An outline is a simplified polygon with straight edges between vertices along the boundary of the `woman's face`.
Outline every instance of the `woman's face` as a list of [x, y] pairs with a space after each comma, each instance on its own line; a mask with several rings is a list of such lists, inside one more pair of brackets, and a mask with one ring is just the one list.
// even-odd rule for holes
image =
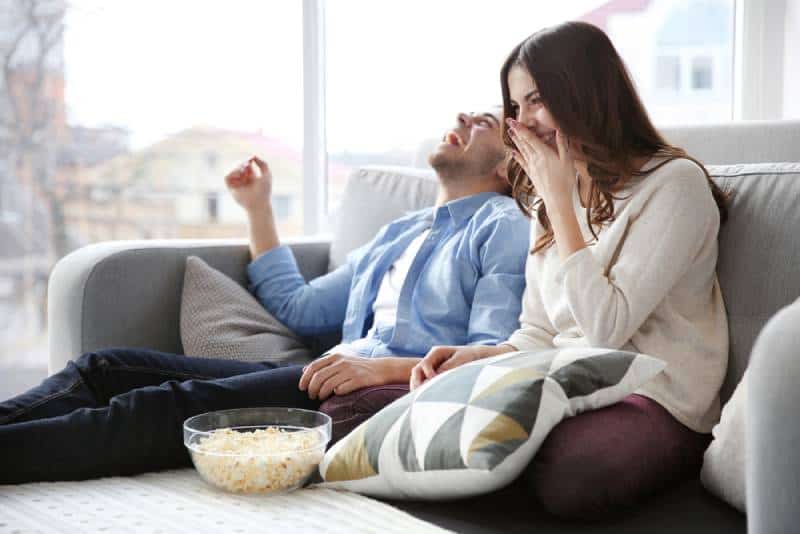
[[520, 66], [515, 66], [510, 69], [508, 76], [508, 83], [513, 113], [515, 119], [527, 127], [548, 145], [556, 151], [556, 134], [557, 124], [542, 102], [536, 83], [528, 72]]

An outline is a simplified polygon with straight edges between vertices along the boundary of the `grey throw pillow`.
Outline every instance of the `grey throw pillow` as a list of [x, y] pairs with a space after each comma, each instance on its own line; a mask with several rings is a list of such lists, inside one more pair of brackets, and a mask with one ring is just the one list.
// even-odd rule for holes
[[215, 270], [198, 257], [190, 256], [186, 262], [180, 317], [180, 332], [185, 354], [191, 356], [256, 362], [265, 360], [280, 363], [290, 363], [305, 364], [312, 359], [311, 352], [295, 334], [275, 318], [243, 287], [220, 271]]

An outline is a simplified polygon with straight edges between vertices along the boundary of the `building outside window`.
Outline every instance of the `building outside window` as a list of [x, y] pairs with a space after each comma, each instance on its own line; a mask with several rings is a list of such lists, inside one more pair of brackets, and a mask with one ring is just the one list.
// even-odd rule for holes
[[711, 57], [707, 56], [700, 56], [692, 59], [691, 73], [692, 87], [693, 90], [702, 90], [713, 89], [713, 61]]
[[680, 91], [681, 85], [681, 64], [679, 56], [660, 56], [656, 58], [656, 63], [655, 67], [656, 71], [656, 89], [666, 91], [670, 91], [676, 93]]

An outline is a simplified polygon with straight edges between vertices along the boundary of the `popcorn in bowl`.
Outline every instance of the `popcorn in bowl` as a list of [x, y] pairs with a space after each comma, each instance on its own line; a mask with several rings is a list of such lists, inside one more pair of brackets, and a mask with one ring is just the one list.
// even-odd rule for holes
[[258, 493], [285, 492], [301, 487], [312, 475], [321, 461], [330, 437], [330, 419], [327, 415], [313, 411], [287, 408], [254, 408], [248, 409], [211, 412], [188, 419], [184, 424], [184, 441], [197, 471], [206, 481], [219, 488], [235, 493]]

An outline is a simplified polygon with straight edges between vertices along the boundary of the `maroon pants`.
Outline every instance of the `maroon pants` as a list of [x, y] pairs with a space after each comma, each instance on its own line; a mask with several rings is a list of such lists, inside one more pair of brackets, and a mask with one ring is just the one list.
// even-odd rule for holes
[[[662, 406], [646, 397], [634, 394], [613, 405], [564, 420], [552, 430], [523, 474], [523, 478], [532, 493], [546, 510], [552, 514], [567, 519], [593, 520], [620, 514], [650, 495], [676, 482], [698, 474], [704, 451], [710, 442], [710, 435], [696, 433], [675, 420]], [[405, 383], [363, 389], [341, 397], [334, 396], [322, 404], [321, 410], [333, 418], [333, 442], [337, 441], [380, 409], [409, 391]]]

